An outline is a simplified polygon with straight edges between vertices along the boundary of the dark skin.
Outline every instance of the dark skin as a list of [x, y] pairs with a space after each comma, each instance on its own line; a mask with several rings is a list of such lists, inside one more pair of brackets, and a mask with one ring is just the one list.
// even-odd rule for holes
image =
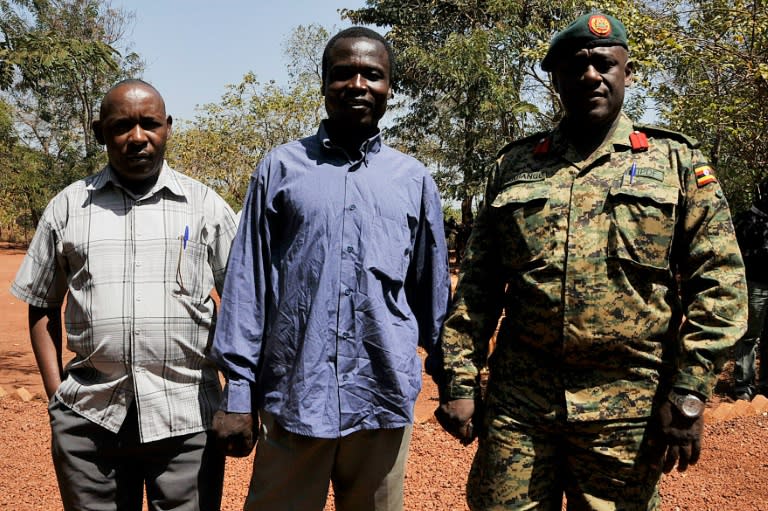
[[[326, 78], [321, 88], [328, 117], [326, 126], [332, 142], [343, 149], [351, 159], [361, 158], [360, 148], [363, 142], [378, 132], [378, 122], [385, 113], [388, 99], [391, 95], [390, 74], [390, 63], [387, 50], [381, 42], [364, 37], [340, 38], [329, 51], [328, 69]], [[229, 456], [238, 457], [247, 456], [255, 445], [255, 430], [258, 423], [250, 413], [232, 413], [220, 410], [214, 414], [213, 427], [220, 448]]]
[[62, 332], [61, 307], [43, 308], [29, 306], [28, 315], [31, 343], [37, 364], [43, 383], [46, 394], [49, 400], [53, 396], [60, 385], [63, 378], [62, 351]]
[[163, 165], [166, 144], [172, 132], [172, 117], [166, 114], [164, 101], [155, 89], [146, 84], [130, 82], [115, 87], [106, 94], [101, 104], [100, 118], [92, 123], [92, 127], [97, 141], [106, 146], [110, 164], [122, 186], [139, 196], [149, 191], [156, 182]]
[[390, 80], [390, 63], [387, 51], [382, 42], [362, 37], [339, 39], [329, 51], [328, 71], [321, 90], [324, 97], [328, 120], [326, 124], [331, 140], [346, 151], [353, 158], [360, 158], [360, 145], [378, 131], [378, 122], [386, 111], [387, 101], [392, 94]]
[[629, 60], [627, 50], [619, 45], [580, 49], [570, 57], [557, 62], [552, 73], [552, 82], [559, 95], [566, 116], [562, 125], [569, 140], [585, 158], [599, 147], [611, 131], [620, 114], [624, 102], [625, 88], [633, 82], [633, 63]]
[[[565, 113], [562, 126], [571, 144], [586, 158], [599, 148], [615, 126], [623, 106], [625, 89], [632, 83], [633, 66], [624, 47], [616, 45], [581, 49], [556, 63], [552, 75], [553, 84], [560, 97]], [[670, 472], [676, 465], [679, 471], [684, 471], [699, 460], [703, 427], [703, 417], [693, 419], [685, 417], [671, 402], [665, 399], [652, 419], [648, 445], [663, 472]], [[482, 413], [475, 405], [475, 399], [448, 399], [439, 406], [434, 414], [444, 429], [466, 446], [472, 442], [477, 434], [475, 423]]]

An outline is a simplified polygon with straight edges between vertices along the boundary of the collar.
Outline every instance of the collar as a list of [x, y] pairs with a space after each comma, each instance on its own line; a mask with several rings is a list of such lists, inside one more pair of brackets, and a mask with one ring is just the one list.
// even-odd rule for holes
[[593, 153], [585, 159], [570, 143], [564, 133], [562, 123], [557, 126], [550, 136], [551, 140], [551, 153], [560, 155], [569, 161], [581, 167], [593, 162], [606, 155], [616, 151], [621, 151], [631, 149], [630, 140], [629, 136], [634, 130], [633, 121], [622, 111], [616, 121], [612, 129], [603, 142]]
[[[151, 197], [166, 187], [172, 194], [181, 197], [185, 197], [185, 193], [181, 184], [175, 171], [169, 167], [166, 161], [164, 161], [158, 177], [157, 181], [145, 197]], [[115, 187], [119, 188], [129, 195], [133, 196], [133, 194], [121, 185], [114, 170], [110, 164], [107, 164], [94, 178], [87, 186], [87, 190], [100, 190], [110, 183]]]
[[[380, 152], [382, 143], [381, 138], [381, 132], [379, 129], [374, 135], [362, 142], [360, 149], [360, 153], [363, 159], [367, 162], [369, 154], [374, 154]], [[346, 155], [346, 152], [339, 146], [333, 143], [330, 138], [326, 126], [326, 120], [322, 120], [320, 124], [316, 135], [322, 147], [326, 150], [340, 151]]]

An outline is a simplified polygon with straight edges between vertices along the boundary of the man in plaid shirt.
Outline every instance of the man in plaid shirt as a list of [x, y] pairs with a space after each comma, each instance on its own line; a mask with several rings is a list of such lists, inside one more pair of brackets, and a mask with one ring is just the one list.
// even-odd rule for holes
[[[210, 421], [221, 397], [217, 369], [205, 358], [213, 328], [215, 306], [210, 294], [214, 287], [221, 292], [230, 245], [236, 229], [235, 213], [213, 190], [171, 169], [164, 161], [165, 145], [171, 133], [172, 117], [166, 115], [164, 101], [156, 89], [141, 80], [125, 80], [109, 90], [102, 101], [99, 119], [92, 124], [96, 139], [107, 147], [109, 163], [98, 173], [69, 185], [49, 203], [10, 291], [28, 304], [32, 344], [48, 398], [52, 433], [52, 454], [65, 510], [141, 510], [145, 484], [149, 509], [196, 511], [219, 509], [223, 476], [223, 456], [209, 439]], [[61, 307], [65, 300], [66, 345], [75, 355], [65, 368], [62, 363]]]

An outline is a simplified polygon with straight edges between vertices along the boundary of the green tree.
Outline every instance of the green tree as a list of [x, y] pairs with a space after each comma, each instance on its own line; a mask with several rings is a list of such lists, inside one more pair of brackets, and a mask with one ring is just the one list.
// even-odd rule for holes
[[492, 156], [503, 142], [521, 135], [542, 121], [535, 116], [540, 111], [531, 104], [530, 76], [536, 59], [528, 50], [537, 37], [546, 38], [553, 20], [569, 9], [569, 2], [554, 4], [541, 1], [517, 2], [502, 0], [464, 0], [427, 2], [418, 0], [368, 0], [366, 8], [342, 11], [343, 15], [356, 23], [389, 27], [388, 37], [397, 53], [396, 90], [406, 96], [401, 115], [388, 133], [402, 149], [416, 155], [435, 170], [435, 177], [445, 197], [460, 202], [463, 223], [472, 222], [472, 198], [479, 192]]
[[0, 0], [0, 86], [3, 90], [3, 100], [11, 107], [16, 142], [27, 155], [36, 156], [23, 167], [8, 165], [14, 171], [3, 173], [0, 184], [14, 196], [25, 199], [16, 201], [17, 208], [26, 207], [28, 214], [18, 216], [36, 224], [45, 205], [56, 192], [74, 180], [95, 171], [105, 160], [103, 152], [93, 138], [90, 126], [97, 113], [101, 96], [112, 83], [124, 77], [140, 75], [143, 65], [136, 53], [126, 52], [125, 57], [116, 49], [132, 19], [132, 14], [112, 7], [103, 0], [15, 1]]
[[206, 105], [199, 109], [194, 120], [176, 129], [169, 145], [168, 159], [173, 166], [214, 188], [236, 209], [241, 206], [251, 173], [269, 150], [278, 145], [310, 134], [320, 121], [320, 104], [319, 85], [296, 84], [288, 88], [279, 87], [275, 82], [260, 84], [253, 73], [247, 73], [240, 84], [228, 86], [220, 102]]
[[735, 212], [748, 208], [753, 198], [754, 184], [765, 178], [768, 165], [768, 47], [768, 6], [762, 0], [706, 0], [675, 3], [674, 23], [668, 28], [675, 36], [671, 49], [660, 57], [665, 71], [659, 74], [658, 85], [654, 92], [663, 119], [669, 124], [698, 137], [714, 166]]
[[229, 85], [220, 103], [208, 104], [199, 109], [194, 120], [176, 127], [169, 146], [168, 158], [172, 165], [214, 188], [237, 210], [242, 204], [250, 176], [258, 163], [275, 146], [309, 135], [314, 132], [323, 116], [319, 68], [322, 50], [329, 34], [319, 25], [299, 26], [293, 31], [286, 46], [285, 53], [289, 60], [289, 74], [292, 78], [287, 86], [280, 86], [274, 80], [262, 85], [253, 73], [247, 73], [239, 85]]
[[397, 87], [405, 96], [402, 113], [389, 132], [403, 149], [417, 156], [435, 170], [435, 176], [444, 197], [461, 202], [462, 222], [471, 222], [473, 199], [479, 195], [496, 152], [507, 142], [553, 126], [563, 114], [548, 76], [538, 66], [554, 33], [578, 15], [597, 9], [618, 16], [628, 28], [633, 59], [640, 73], [634, 94], [629, 95], [625, 110], [637, 120], [645, 111], [645, 94], [662, 62], [660, 55], [674, 51], [675, 38], [668, 9], [675, 2], [640, 2], [631, 0], [551, 2], [536, 0], [367, 0], [365, 8], [341, 11], [344, 16], [356, 23], [385, 27], [399, 58]]

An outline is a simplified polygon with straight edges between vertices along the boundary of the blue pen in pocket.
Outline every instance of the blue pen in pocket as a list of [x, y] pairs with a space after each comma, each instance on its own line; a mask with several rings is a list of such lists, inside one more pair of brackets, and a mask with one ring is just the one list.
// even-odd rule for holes
[[183, 276], [184, 272], [183, 269], [184, 263], [184, 259], [183, 254], [186, 250], [187, 243], [189, 238], [189, 229], [188, 224], [185, 228], [183, 236], [178, 236], [181, 241], [178, 259], [177, 263], [176, 276], [176, 280], [182, 292], [186, 292], [186, 290]]
[[633, 184], [636, 173], [637, 167], [636, 162], [633, 162], [630, 171], [630, 184]]

